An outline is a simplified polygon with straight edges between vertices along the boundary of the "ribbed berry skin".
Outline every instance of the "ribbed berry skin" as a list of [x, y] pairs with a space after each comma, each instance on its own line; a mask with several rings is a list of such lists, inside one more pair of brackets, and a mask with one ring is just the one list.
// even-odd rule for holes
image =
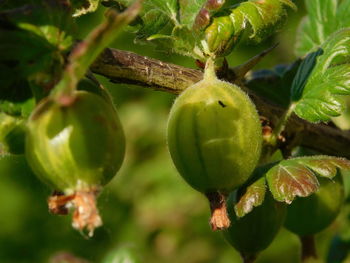
[[207, 77], [185, 90], [176, 100], [171, 110], [168, 123], [167, 135], [168, 147], [173, 161], [178, 171], [190, 186], [199, 191], [205, 193], [215, 191], [229, 192], [243, 184], [249, 177], [258, 162], [260, 155], [262, 140], [261, 127], [258, 115], [254, 105], [246, 94], [237, 86], [219, 80], [215, 77]]
[[119, 169], [123, 161], [125, 149], [125, 140], [123, 130], [116, 111], [113, 106], [106, 102], [102, 97], [86, 91], [77, 91], [75, 101], [70, 106], [63, 106], [51, 100], [47, 99], [40, 103], [29, 119], [28, 124], [26, 143], [26, 156], [30, 165], [39, 178], [56, 190], [60, 190], [68, 193], [78, 190], [104, 185], [112, 179]]

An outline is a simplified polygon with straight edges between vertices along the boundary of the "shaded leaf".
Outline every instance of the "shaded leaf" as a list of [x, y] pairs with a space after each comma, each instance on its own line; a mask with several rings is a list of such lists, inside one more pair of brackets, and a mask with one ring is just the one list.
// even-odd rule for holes
[[[317, 57], [317, 62], [310, 75], [303, 89], [301, 88], [295, 88], [293, 92], [295, 104], [295, 112], [298, 116], [311, 122], [328, 121], [331, 117], [338, 116], [341, 114], [345, 107], [343, 97], [340, 95], [350, 95], [350, 27], [339, 31], [332, 35], [321, 47], [323, 50], [323, 54]], [[302, 87], [303, 81], [300, 86], [294, 85], [297, 87]], [[303, 76], [301, 79], [304, 80]]]
[[299, 67], [296, 75], [293, 81], [291, 88], [291, 99], [292, 101], [296, 101], [300, 99], [302, 95], [303, 90], [307, 82], [309, 77], [313, 70], [316, 64], [318, 56], [322, 55], [323, 51], [324, 50], [320, 49], [310, 54], [303, 60], [303, 61]]
[[70, 30], [72, 23], [71, 13], [69, 7], [58, 1], [32, 1], [16, 1], [16, 3], [9, 1], [2, 6], [0, 10], [0, 77], [3, 81], [0, 90], [0, 111], [17, 116], [27, 116], [33, 107], [33, 91], [39, 90], [36, 95], [46, 93], [52, 88], [59, 78], [64, 62], [64, 56], [68, 49], [72, 44], [72, 38], [70, 34]]
[[247, 87], [255, 92], [259, 95], [285, 108], [287, 108], [290, 102], [290, 98], [291, 86], [301, 61], [297, 59], [297, 61], [290, 65], [280, 65], [276, 66], [273, 70], [262, 70], [254, 71], [252, 75], [250, 75], [245, 84]]
[[330, 179], [334, 177], [337, 173], [337, 169], [350, 170], [350, 161], [341, 158], [326, 156], [312, 156], [310, 157], [304, 157], [294, 158], [282, 161], [267, 172], [266, 177], [270, 190], [277, 201], [282, 201], [288, 203], [288, 204], [292, 202], [296, 196], [305, 197], [310, 195], [318, 190], [319, 184], [316, 175], [329, 178]]
[[0, 100], [0, 112], [2, 112], [8, 114], [12, 116], [23, 117], [28, 117], [35, 106], [35, 102], [34, 98], [29, 98], [22, 101], [18, 101], [17, 98], [15, 101], [5, 100]]
[[297, 55], [302, 56], [316, 49], [322, 45], [330, 35], [339, 30], [346, 27], [350, 27], [350, 19], [349, 15], [350, 5], [350, 0], [344, 0], [341, 2], [338, 0], [306, 0], [305, 2], [308, 15], [304, 17], [299, 27], [298, 37], [295, 51]]
[[23, 154], [24, 152], [25, 130], [25, 121], [21, 118], [16, 118], [8, 115], [0, 111], [0, 153]]
[[33, 0], [22, 1], [22, 6], [17, 3], [7, 6], [10, 9], [2, 10], [0, 12], [1, 29], [2, 28], [9, 30], [21, 29], [25, 31], [30, 32], [43, 39], [56, 48], [56, 50], [63, 50], [69, 48], [72, 43], [71, 30], [73, 22], [72, 15], [70, 7], [62, 2], [58, 1], [41, 0], [37, 1]]
[[237, 216], [238, 217], [242, 217], [252, 211], [254, 207], [260, 206], [263, 202], [265, 198], [266, 190], [266, 181], [264, 177], [262, 177], [247, 187], [245, 193], [241, 196], [239, 200], [235, 205], [234, 209]]
[[71, 52], [69, 58], [68, 57], [69, 62], [65, 68], [61, 78], [50, 95], [51, 97], [59, 101], [65, 101], [69, 98], [74, 98], [78, 83], [84, 76], [87, 72], [89, 67], [102, 51], [110, 44], [126, 25], [128, 25], [138, 14], [142, 6], [141, 4], [141, 0], [136, 1], [122, 13], [115, 12], [117, 10], [109, 9], [103, 22], [102, 22], [93, 30], [89, 34], [85, 39], [77, 44]]
[[[0, 29], [0, 66], [3, 70], [1, 74], [7, 75], [7, 85], [10, 85], [12, 81], [15, 81], [22, 77], [27, 78], [33, 74], [49, 67], [51, 62], [51, 56], [54, 51], [54, 46], [50, 45], [46, 40], [30, 32], [23, 30], [10, 30]], [[8, 74], [11, 70], [13, 74]]]

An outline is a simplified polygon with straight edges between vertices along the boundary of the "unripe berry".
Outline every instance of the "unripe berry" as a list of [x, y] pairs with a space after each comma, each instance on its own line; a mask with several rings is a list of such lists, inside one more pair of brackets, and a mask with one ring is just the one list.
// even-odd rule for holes
[[262, 137], [261, 127], [258, 115], [254, 105], [246, 94], [237, 86], [217, 79], [212, 68], [207, 66], [204, 79], [185, 90], [176, 100], [171, 110], [168, 123], [167, 137], [170, 154], [177, 169], [186, 182], [195, 189], [205, 194], [210, 194], [214, 192], [228, 193], [242, 185], [247, 180], [257, 164], [260, 156]]
[[265, 194], [265, 199], [261, 205], [254, 208], [251, 212], [240, 218], [236, 216], [234, 209], [236, 203], [237, 193], [233, 192], [230, 196], [227, 202], [228, 213], [231, 221], [231, 226], [223, 232], [225, 239], [238, 251], [239, 251], [243, 258], [248, 259], [254, 259], [258, 254], [269, 246], [279, 231], [284, 221], [286, 213], [286, 205], [275, 201], [271, 194], [269, 192]]
[[292, 232], [301, 236], [313, 235], [327, 228], [336, 218], [340, 211], [344, 201], [344, 188], [342, 178], [339, 173], [333, 180], [326, 178], [319, 178], [320, 188], [317, 192], [308, 197], [295, 199], [292, 204], [288, 206], [285, 227]]
[[[26, 155], [28, 162], [37, 176], [55, 190], [62, 192], [66, 195], [75, 195], [72, 199], [89, 206], [94, 202], [94, 197], [101, 187], [110, 181], [118, 171], [124, 158], [125, 144], [124, 134], [117, 114], [113, 106], [106, 102], [102, 97], [86, 91], [77, 91], [73, 102], [69, 105], [62, 105], [48, 98], [41, 102], [31, 116], [27, 124]], [[85, 227], [84, 223], [76, 223], [76, 227], [80, 229]], [[86, 199], [77, 193], [87, 193]]]

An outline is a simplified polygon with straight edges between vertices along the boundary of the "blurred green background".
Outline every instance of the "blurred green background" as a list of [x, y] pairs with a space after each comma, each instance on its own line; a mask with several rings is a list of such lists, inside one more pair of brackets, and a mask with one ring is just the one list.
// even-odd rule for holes
[[[206, 199], [187, 185], [177, 173], [167, 150], [165, 136], [167, 116], [175, 96], [142, 88], [111, 83], [102, 77], [98, 78], [112, 94], [125, 130], [127, 141], [127, 153], [121, 170], [101, 194], [98, 203], [105, 226], [96, 230], [94, 237], [89, 239], [71, 228], [70, 216], [55, 216], [48, 213], [46, 200], [51, 191], [31, 173], [23, 157], [19, 156], [12, 158], [5, 156], [0, 158], [0, 263], [10, 263], [73, 262], [69, 255], [84, 259], [90, 262], [113, 262], [114, 253], [127, 255], [124, 262], [169, 263], [237, 263], [242, 262], [237, 252], [226, 243], [220, 233], [211, 232], [209, 225], [209, 209]], [[239, 47], [227, 58], [230, 66], [237, 65], [277, 42], [279, 46], [255, 68], [270, 68], [277, 64], [292, 62], [295, 58], [293, 48], [298, 23], [305, 13], [302, 1], [297, 1], [298, 12], [290, 12], [288, 23], [280, 34], [258, 46]], [[281, 230], [278, 236], [271, 246], [259, 256], [258, 262], [275, 262], [294, 263], [299, 262], [300, 248], [297, 237], [285, 230]], [[331, 227], [317, 236], [317, 248], [321, 257], [325, 259], [330, 247], [339, 244], [346, 247], [341, 251], [347, 251], [347, 243], [340, 240], [350, 240], [350, 233], [346, 233], [349, 209], [345, 207], [343, 213]], [[196, 67], [192, 59], [180, 56], [159, 53], [150, 46], [134, 45], [132, 33], [122, 33], [112, 46], [188, 67]], [[77, 38], [84, 38], [89, 31], [100, 22], [105, 9], [101, 8], [97, 12], [79, 18], [76, 30]], [[331, 242], [336, 232], [342, 234]], [[342, 262], [331, 259], [327, 262]]]

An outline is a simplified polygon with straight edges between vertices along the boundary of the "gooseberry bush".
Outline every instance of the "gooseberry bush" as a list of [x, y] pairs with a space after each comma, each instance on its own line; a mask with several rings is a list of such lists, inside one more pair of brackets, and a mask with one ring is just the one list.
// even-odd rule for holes
[[[167, 140], [160, 146], [150, 143], [151, 147], [135, 144], [143, 149], [143, 156], [152, 151], [152, 147], [168, 147], [168, 157], [183, 180], [175, 183], [191, 187], [199, 196], [179, 218], [192, 222], [180, 231], [196, 233], [194, 229], [204, 221], [196, 215], [199, 200], [207, 200], [210, 215], [209, 224], [204, 220], [205, 227], [214, 231], [191, 241], [199, 243], [201, 239], [227, 240], [220, 246], [232, 246], [244, 262], [256, 262], [283, 231], [300, 243], [300, 247], [291, 246], [302, 262], [345, 262], [350, 242], [347, 226], [350, 160], [350, 117], [349, 113], [350, 77], [350, 0], [309, 0], [305, 1], [279, 0], [135, 0], [32, 0], [9, 1], [0, 1], [0, 74], [1, 78], [0, 113], [0, 171], [3, 179], [25, 184], [27, 177], [36, 175], [51, 191], [47, 199], [48, 211], [54, 215], [71, 215], [71, 226], [81, 234], [74, 237], [85, 241], [91, 253], [101, 254], [106, 243], [106, 236], [99, 234], [105, 213], [127, 213], [122, 201], [105, 209], [97, 204], [98, 197], [108, 190], [109, 184], [116, 174], [123, 181], [119, 186], [126, 196], [135, 196], [131, 205], [137, 210], [148, 196], [143, 193], [157, 191], [145, 185], [146, 173], [129, 179], [127, 173], [118, 174], [135, 130], [122, 123], [130, 121], [134, 114], [125, 117], [115, 104], [115, 85], [104, 88], [102, 75], [112, 82], [163, 91], [177, 96], [173, 104], [167, 106], [167, 125], [160, 127]], [[119, 246], [104, 256], [88, 259], [98, 262], [236, 262], [237, 258], [222, 257], [222, 247], [215, 255], [202, 258], [198, 255], [211, 248], [198, 246], [189, 247], [186, 257], [175, 251], [172, 258], [156, 259], [147, 255], [147, 245], [143, 249], [144, 253], [136, 253], [128, 246]], [[270, 69], [252, 70], [261, 61], [278, 53], [273, 37], [284, 30], [289, 15], [305, 9], [306, 13], [299, 23], [294, 42], [289, 45], [297, 59]], [[173, 206], [162, 197], [146, 206], [147, 213], [131, 213], [116, 225], [123, 229], [121, 222], [130, 220], [130, 228], [137, 228], [130, 217], [135, 217], [142, 223], [142, 216], [157, 217], [162, 222], [179, 221], [176, 206], [181, 207], [187, 196], [180, 194], [172, 200]], [[148, 46], [160, 54], [175, 54], [191, 59], [194, 69], [144, 56]], [[110, 48], [113, 42], [124, 42], [121, 32], [127, 32], [140, 47], [138, 54]], [[267, 42], [272, 43], [270, 47], [237, 65], [231, 65], [236, 53], [243, 49], [255, 49]], [[78, 37], [82, 19], [103, 11], [101, 21], [85, 35]], [[150, 224], [149, 243], [155, 237], [163, 252], [163, 243], [173, 242], [157, 234], [162, 228]], [[61, 253], [51, 258], [51, 262], [87, 262], [68, 253]], [[67, 222], [60, 218], [54, 231], [64, 233]], [[319, 254], [317, 238], [328, 232], [327, 246], [325, 240]], [[266, 262], [287, 262], [282, 253]], [[121, 230], [117, 228], [109, 231], [107, 239], [120, 235]], [[161, 206], [171, 207], [168, 214], [159, 211]], [[151, 164], [150, 173], [164, 169]], [[109, 230], [114, 220], [107, 220], [103, 225]], [[16, 262], [39, 262], [30, 257]], [[29, 184], [33, 189], [42, 183], [35, 181]], [[6, 217], [11, 209], [4, 209], [0, 216]], [[49, 221], [57, 219], [36, 213]], [[158, 137], [150, 128], [149, 138]], [[151, 127], [160, 120], [150, 118]], [[172, 188], [172, 184], [165, 184], [165, 192]], [[179, 250], [182, 238], [176, 238]], [[45, 203], [44, 197], [33, 202]], [[134, 186], [132, 180], [144, 182]], [[28, 229], [35, 235], [36, 228]], [[4, 261], [10, 257], [4, 252]], [[36, 242], [44, 243], [41, 237]]]

